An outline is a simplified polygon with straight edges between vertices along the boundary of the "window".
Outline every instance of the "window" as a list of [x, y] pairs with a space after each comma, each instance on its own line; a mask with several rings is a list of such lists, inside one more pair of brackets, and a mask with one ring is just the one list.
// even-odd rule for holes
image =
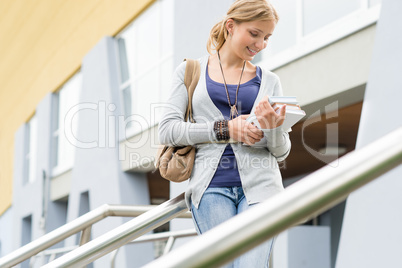
[[276, 0], [271, 1], [279, 13], [280, 19], [274, 34], [270, 39], [267, 49], [263, 51], [261, 60], [266, 60], [269, 69], [274, 69], [334, 42], [366, 27], [376, 22], [379, 16], [381, 0], [330, 0], [326, 1], [314, 0], [290, 0], [286, 1]]
[[[72, 168], [74, 161], [75, 140], [78, 124], [78, 113], [75, 112], [74, 108], [77, 107], [79, 100], [79, 96], [82, 86], [82, 76], [80, 72], [73, 76], [70, 80], [66, 82], [63, 86], [55, 95], [53, 109], [53, 133], [52, 154], [53, 164], [52, 162], [53, 170], [53, 176], [56, 176], [61, 173]], [[74, 113], [72, 117], [67, 116], [68, 113]], [[74, 137], [72, 137], [67, 133], [72, 133]], [[65, 120], [71, 118], [71, 120]]]
[[297, 36], [297, 20], [298, 16], [297, 1], [299, 0], [288, 0], [286, 1], [273, 1], [273, 4], [279, 13], [280, 19], [273, 35], [269, 40], [267, 49], [271, 50], [274, 53], [279, 52], [296, 44]]
[[302, 8], [303, 18], [303, 35], [306, 35], [315, 31], [355, 11], [360, 8], [361, 0], [328, 0], [324, 1], [320, 0], [304, 0]]
[[37, 120], [35, 114], [26, 124], [25, 138], [24, 147], [25, 154], [24, 165], [24, 175], [23, 180], [24, 184], [34, 182], [36, 179], [36, 172], [35, 168], [36, 168], [37, 145]]
[[21, 240], [21, 244], [22, 246], [27, 244], [32, 241], [32, 215], [30, 215], [28, 216], [23, 218], [22, 221]]
[[[22, 219], [21, 234], [21, 246], [23, 246], [31, 242], [32, 240], [32, 215], [28, 215], [30, 216], [25, 217]], [[27, 260], [21, 263], [21, 268], [29, 268], [29, 260]]]
[[372, 7], [377, 5], [381, 3], [381, 0], [369, 0], [369, 7]]
[[[138, 133], [150, 127], [156, 123], [154, 118], [159, 118], [159, 115], [152, 111], [152, 104], [157, 104], [166, 100], [170, 90], [171, 78], [173, 70], [173, 0], [158, 0], [135, 20], [135, 21], [117, 36], [120, 72], [120, 87], [121, 95], [126, 121], [127, 131], [126, 135], [130, 136]], [[128, 118], [133, 115], [141, 121], [135, 120], [135, 122], [143, 122], [140, 124], [134, 124], [134, 120]]]

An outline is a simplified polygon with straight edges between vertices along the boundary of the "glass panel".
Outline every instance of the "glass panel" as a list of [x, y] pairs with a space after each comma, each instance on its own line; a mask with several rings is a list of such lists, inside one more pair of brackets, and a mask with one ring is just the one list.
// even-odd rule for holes
[[139, 70], [144, 71], [152, 68], [155, 64], [160, 58], [160, 54], [159, 50], [160, 46], [160, 30], [159, 23], [160, 19], [159, 10], [159, 2], [157, 2], [140, 16], [136, 22], [137, 32], [136, 31], [137, 58], [136, 62]]
[[168, 98], [170, 94], [171, 90], [171, 88], [172, 78], [174, 70], [173, 65], [173, 57], [170, 57], [161, 63], [160, 72], [160, 101], [165, 102]]
[[382, 1], [380, 0], [369, 0], [369, 7], [371, 7], [375, 6], [379, 4], [381, 4]]
[[[58, 168], [65, 170], [71, 168], [74, 162], [74, 152], [76, 143], [76, 139], [66, 136], [66, 133], [72, 133], [73, 137], [77, 137], [78, 122], [79, 118], [79, 113], [76, 113], [75, 107], [79, 104], [79, 94], [81, 90], [82, 86], [82, 77], [81, 73], [78, 73], [70, 79], [62, 88], [59, 93], [59, 128], [57, 132], [58, 148], [54, 150], [57, 154], [57, 160]], [[68, 113], [74, 113], [71, 121], [65, 121]]]
[[52, 121], [53, 125], [52, 126], [54, 131], [58, 130], [59, 126], [59, 107], [60, 97], [59, 92], [55, 93], [54, 94], [53, 102], [52, 113]]
[[57, 157], [58, 161], [57, 161], [59, 165], [67, 165], [64, 153], [65, 147], [64, 145], [67, 141], [65, 133], [65, 120], [64, 120], [69, 109], [67, 101], [69, 96], [68, 95], [68, 89], [66, 86], [60, 90], [59, 95], [59, 119], [58, 140]]
[[361, 0], [328, 0], [324, 1], [320, 0], [303, 0], [303, 34], [305, 35], [310, 33], [328, 24], [345, 16], [354, 11], [358, 10], [361, 6]]
[[129, 72], [127, 60], [127, 55], [125, 41], [123, 38], [118, 38], [118, 45], [119, 57], [120, 73], [121, 83], [123, 83], [129, 79]]
[[[124, 40], [124, 45], [125, 51], [124, 51], [126, 59], [125, 59], [127, 66], [127, 78], [131, 78], [135, 77], [135, 74], [137, 70], [136, 67], [136, 60], [137, 58], [135, 53], [136, 49], [136, 44], [135, 40], [136, 28], [135, 23], [134, 23], [125, 30], [122, 34], [120, 39]], [[122, 83], [126, 81], [122, 79]]]
[[54, 147], [53, 152], [52, 160], [53, 162], [53, 167], [55, 167], [59, 164], [58, 161], [58, 149], [59, 139], [58, 134], [53, 137], [53, 145], [54, 143], [53, 149]]
[[53, 131], [51, 148], [52, 152], [51, 153], [51, 164], [53, 168], [58, 165], [58, 156], [57, 158], [58, 152], [58, 148], [59, 118], [59, 105], [60, 97], [59, 92], [55, 93], [54, 94], [54, 98], [52, 99], [53, 103], [52, 110], [52, 129]]
[[272, 0], [272, 3], [276, 9], [278, 13], [280, 18], [277, 25], [273, 35], [269, 39], [267, 50], [272, 53], [276, 53], [286, 49], [296, 44], [297, 32], [297, 3], [296, 5], [297, 0], [289, 0], [285, 1], [281, 0]]
[[124, 108], [125, 117], [134, 116], [127, 126], [136, 132], [155, 123], [155, 111], [150, 111], [162, 100], [166, 100], [170, 92], [171, 80], [173, 69], [173, 52], [174, 0], [161, 0], [156, 2], [135, 20], [133, 24], [126, 29], [121, 33], [120, 38], [124, 38], [128, 64], [130, 85], [125, 84], [121, 86], [121, 91]]
[[69, 95], [68, 92], [68, 87], [67, 89], [66, 87], [61, 90], [59, 94], [60, 98], [59, 111], [59, 120], [60, 126], [59, 124], [58, 134], [57, 157], [57, 161], [59, 165], [61, 165], [66, 166], [70, 164], [66, 153], [66, 143], [68, 143], [68, 141], [65, 132], [66, 134], [66, 129], [68, 129], [70, 124], [67, 122], [65, 122], [65, 120], [67, 113], [70, 109], [69, 110], [68, 100]]
[[173, 61], [173, 57], [171, 56], [163, 62], [161, 63], [160, 70], [160, 75], [159, 92], [160, 92], [158, 101], [155, 97], [155, 101], [154, 101], [152, 106], [153, 110], [152, 111], [152, 118], [151, 125], [153, 125], [160, 120], [162, 114], [161, 113], [163, 109], [161, 107], [163, 103], [167, 101], [170, 94], [172, 90], [171, 87], [173, 71], [174, 71]]
[[[145, 130], [146, 128], [150, 126], [151, 112], [151, 103], [159, 103], [159, 95], [154, 93], [159, 92], [158, 87], [158, 76], [159, 68], [155, 68], [140, 79], [138, 81], [138, 86], [136, 89], [136, 108], [137, 114], [141, 116], [140, 121], [141, 119], [141, 130]], [[142, 124], [146, 122], [147, 125]]]
[[132, 99], [131, 88], [132, 87], [128, 86], [124, 89], [123, 88], [122, 95], [123, 99], [124, 113], [125, 117], [127, 117], [131, 115], [132, 113]]
[[34, 182], [36, 178], [36, 173], [35, 175], [36, 168], [37, 138], [37, 120], [35, 115], [29, 122], [29, 169], [28, 174], [29, 182]]
[[161, 32], [161, 56], [162, 58], [167, 56], [173, 53], [173, 36], [174, 32], [173, 28], [174, 22], [174, 1], [172, 0], [163, 0], [165, 1], [161, 1], [161, 18], [160, 22]]
[[24, 167], [23, 184], [27, 183], [29, 181], [30, 167], [30, 141], [31, 143], [30, 137], [31, 127], [29, 121], [26, 125], [25, 135], [24, 140], [24, 163]]
[[[23, 246], [31, 242], [32, 240], [32, 215], [30, 215], [26, 217], [25, 216], [22, 220], [21, 229], [21, 246]], [[20, 264], [20, 268], [29, 268], [30, 266], [30, 259], [26, 260]]]

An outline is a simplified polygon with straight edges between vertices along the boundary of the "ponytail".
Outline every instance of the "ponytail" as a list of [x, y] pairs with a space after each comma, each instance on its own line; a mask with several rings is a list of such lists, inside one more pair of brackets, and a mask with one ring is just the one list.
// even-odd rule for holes
[[210, 55], [214, 50], [217, 51], [221, 49], [227, 38], [228, 34], [226, 27], [226, 23], [228, 19], [233, 19], [235, 23], [239, 23], [260, 20], [272, 20], [278, 23], [279, 17], [276, 11], [272, 5], [266, 0], [236, 0], [231, 6], [228, 11], [226, 17], [212, 27], [207, 43], [207, 50]]
[[222, 47], [225, 42], [228, 35], [228, 33], [226, 27], [226, 23], [227, 19], [223, 19], [212, 27], [209, 38], [207, 42], [207, 50], [209, 54], [213, 54], [212, 53], [213, 50], [217, 51]]

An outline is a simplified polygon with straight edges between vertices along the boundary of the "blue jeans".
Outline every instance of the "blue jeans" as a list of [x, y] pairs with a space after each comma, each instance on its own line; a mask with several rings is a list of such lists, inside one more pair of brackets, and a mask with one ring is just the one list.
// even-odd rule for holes
[[[212, 187], [214, 188], [209, 188], [205, 191], [200, 203], [198, 209], [192, 204], [192, 213], [194, 224], [199, 235], [222, 223], [252, 206], [247, 203], [242, 187]], [[269, 260], [273, 245], [273, 238], [249, 251], [236, 259], [233, 263], [229, 264], [224, 267], [231, 268], [265, 268], [269, 267]]]

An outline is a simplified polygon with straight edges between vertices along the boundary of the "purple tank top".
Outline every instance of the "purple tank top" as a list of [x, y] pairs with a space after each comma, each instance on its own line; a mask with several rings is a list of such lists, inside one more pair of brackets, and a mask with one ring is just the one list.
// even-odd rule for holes
[[[232, 147], [228, 144], [219, 162], [218, 167], [210, 184], [209, 187], [222, 187], [241, 186], [240, 176], [238, 172], [238, 167]], [[240, 85], [238, 96], [238, 100], [237, 107], [239, 115], [249, 114], [250, 113], [260, 88], [262, 71], [257, 65], [256, 75], [254, 78]], [[225, 119], [229, 120], [230, 116], [230, 109], [224, 84], [212, 80], [209, 76], [207, 66], [206, 79], [207, 90], [211, 99], [216, 106], [222, 113]], [[230, 96], [231, 104], [234, 104], [235, 100], [237, 85], [227, 84], [228, 91]]]

